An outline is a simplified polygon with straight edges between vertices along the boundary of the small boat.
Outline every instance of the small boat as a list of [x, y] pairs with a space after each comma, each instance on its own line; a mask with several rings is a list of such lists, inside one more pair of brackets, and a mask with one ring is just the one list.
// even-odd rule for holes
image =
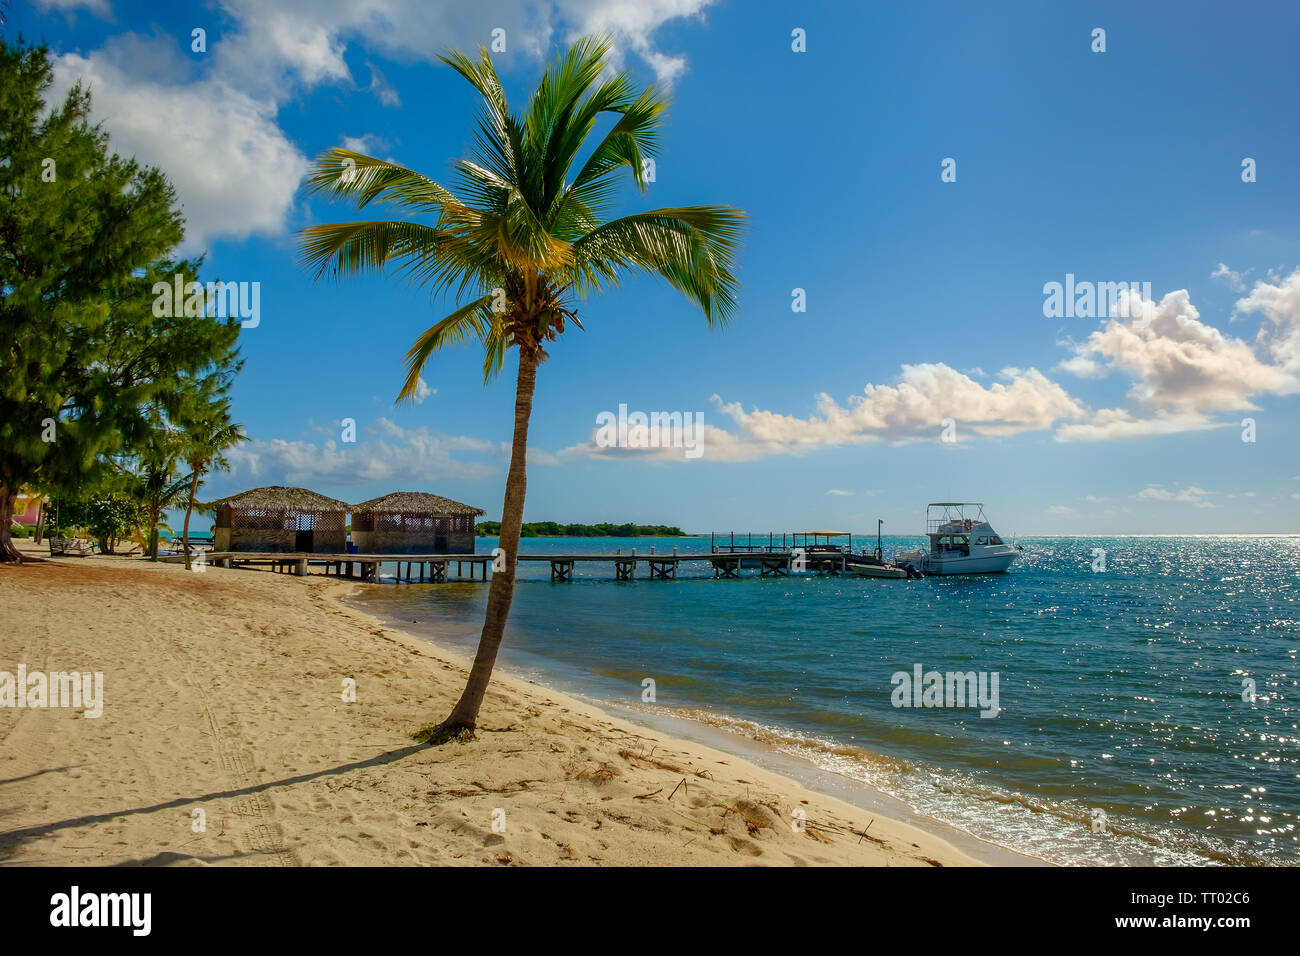
[[881, 536], [882, 520], [878, 519], [877, 547], [874, 554], [865, 554], [853, 555], [849, 564], [849, 569], [855, 574], [866, 577], [886, 579], [905, 579], [912, 576], [921, 576], [911, 574], [905, 569], [895, 563], [885, 562], [883, 558]]
[[984, 516], [982, 503], [940, 502], [927, 505], [927, 534], [930, 544], [928, 552], [917, 549], [897, 552], [893, 562], [904, 569], [910, 568], [928, 575], [1004, 573], [1023, 551], [1019, 546], [1008, 544], [996, 533]]
[[866, 577], [890, 579], [904, 579], [908, 578], [908, 572], [903, 568], [891, 564], [883, 563], [878, 564], [874, 563], [854, 563], [850, 565], [850, 570], [855, 574]]

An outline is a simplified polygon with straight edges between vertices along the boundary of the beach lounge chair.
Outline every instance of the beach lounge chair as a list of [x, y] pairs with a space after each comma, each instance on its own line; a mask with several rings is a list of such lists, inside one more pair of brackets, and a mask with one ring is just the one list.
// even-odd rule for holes
[[72, 556], [83, 557], [94, 553], [94, 542], [79, 538], [58, 538], [50, 537], [49, 542], [51, 556]]

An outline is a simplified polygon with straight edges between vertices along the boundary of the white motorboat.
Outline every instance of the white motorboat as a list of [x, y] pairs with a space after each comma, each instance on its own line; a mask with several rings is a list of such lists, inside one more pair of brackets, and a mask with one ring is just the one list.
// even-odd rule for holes
[[881, 563], [854, 563], [849, 565], [850, 570], [854, 573], [861, 576], [886, 579], [906, 579], [908, 575], [907, 571], [900, 567], [891, 564]]
[[848, 567], [852, 572], [860, 576], [883, 579], [905, 579], [915, 576], [893, 562], [884, 562], [883, 557], [881, 537], [882, 520], [878, 519], [877, 540], [877, 546], [874, 553], [853, 555]]
[[1004, 573], [1021, 554], [1021, 548], [1003, 541], [986, 520], [980, 503], [939, 502], [927, 505], [927, 536], [930, 542], [928, 551], [917, 549], [898, 552], [894, 558], [894, 564], [905, 569], [910, 565], [917, 571], [931, 575]]

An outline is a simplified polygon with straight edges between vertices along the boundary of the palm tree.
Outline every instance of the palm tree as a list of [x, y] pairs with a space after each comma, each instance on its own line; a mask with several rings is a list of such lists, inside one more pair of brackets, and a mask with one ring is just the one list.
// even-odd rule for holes
[[152, 561], [157, 561], [158, 529], [163, 511], [179, 507], [186, 499], [190, 476], [177, 474], [177, 463], [184, 449], [185, 436], [168, 421], [161, 420], [154, 422], [154, 427], [138, 457], [134, 471], [135, 492], [133, 497], [142, 502], [149, 524], [145, 550]]
[[[428, 357], [444, 347], [474, 340], [483, 345], [485, 382], [500, 372], [508, 349], [518, 351], [513, 440], [498, 543], [505, 553], [505, 569], [493, 574], [480, 642], [465, 689], [454, 708], [428, 739], [441, 739], [475, 727], [511, 608], [526, 489], [526, 447], [537, 369], [547, 356], [545, 344], [556, 340], [570, 323], [582, 329], [574, 300], [617, 284], [625, 274], [637, 271], [660, 275], [699, 306], [711, 326], [723, 326], [736, 310], [737, 283], [732, 271], [745, 214], [728, 206], [661, 208], [610, 220], [607, 216], [623, 169], [643, 194], [647, 183], [644, 161], [654, 157], [667, 99], [654, 87], [638, 92], [629, 74], [607, 75], [608, 38], [584, 38], [559, 54], [544, 74], [523, 115], [512, 114], [488, 51], [482, 47], [477, 63], [458, 51], [441, 57], [483, 96], [477, 134], [470, 156], [454, 164], [458, 193], [413, 170], [337, 147], [319, 156], [307, 181], [310, 191], [353, 201], [359, 210], [377, 201], [391, 204], [401, 215], [426, 215], [428, 223], [402, 219], [312, 226], [302, 232], [302, 257], [318, 278], [392, 269], [437, 294], [453, 292], [459, 307], [421, 334], [407, 354], [407, 375], [397, 401], [413, 398]], [[589, 135], [607, 113], [614, 124], [573, 171]]]
[[179, 506], [189, 498], [188, 490], [192, 479], [190, 475], [175, 475], [175, 460], [171, 462], [145, 462], [138, 476], [139, 496], [144, 502], [149, 524], [147, 543], [147, 553], [152, 561], [158, 561], [158, 532], [162, 512]]
[[184, 460], [191, 470], [183, 529], [182, 540], [186, 570], [192, 569], [188, 534], [192, 512], [195, 508], [197, 491], [204, 475], [214, 468], [223, 469], [229, 466], [224, 452], [245, 440], [242, 427], [229, 421], [229, 405], [223, 402], [210, 408], [204, 416], [187, 424], [185, 431]]

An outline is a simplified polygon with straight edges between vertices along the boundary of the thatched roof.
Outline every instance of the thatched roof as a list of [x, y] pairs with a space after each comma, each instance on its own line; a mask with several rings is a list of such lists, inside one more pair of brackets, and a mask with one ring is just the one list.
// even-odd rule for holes
[[390, 513], [409, 515], [432, 515], [457, 517], [485, 515], [484, 510], [438, 495], [416, 492], [395, 492], [352, 506], [353, 514], [365, 512]]
[[267, 486], [249, 490], [214, 502], [213, 507], [229, 506], [238, 509], [260, 509], [274, 511], [322, 512], [349, 511], [351, 506], [346, 503], [303, 488], [279, 486]]

